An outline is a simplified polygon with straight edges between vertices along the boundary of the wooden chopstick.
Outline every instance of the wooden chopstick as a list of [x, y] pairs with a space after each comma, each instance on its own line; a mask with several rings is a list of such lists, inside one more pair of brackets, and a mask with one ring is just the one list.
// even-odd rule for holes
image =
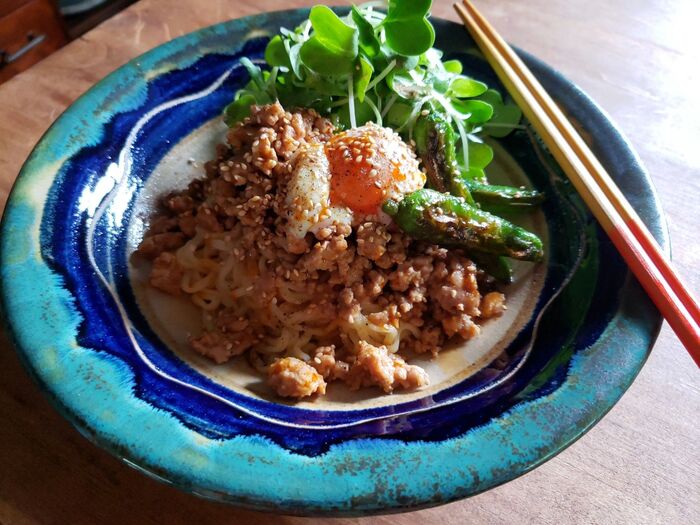
[[566, 117], [523, 62], [468, 0], [463, 0], [463, 6], [458, 4], [454, 6], [474, 40], [524, 114], [536, 130], [645, 290], [677, 335], [696, 363], [700, 368], [700, 307], [644, 224], [601, 164]]

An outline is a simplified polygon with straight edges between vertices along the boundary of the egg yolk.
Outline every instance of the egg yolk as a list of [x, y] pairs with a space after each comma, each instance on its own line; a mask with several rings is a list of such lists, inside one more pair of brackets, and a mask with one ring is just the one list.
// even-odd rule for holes
[[349, 130], [335, 135], [325, 146], [331, 174], [330, 189], [330, 199], [332, 203], [350, 208], [354, 212], [369, 214], [377, 213], [387, 198], [387, 194], [394, 184], [405, 179], [399, 160], [392, 154], [392, 150], [372, 127], [364, 127]]

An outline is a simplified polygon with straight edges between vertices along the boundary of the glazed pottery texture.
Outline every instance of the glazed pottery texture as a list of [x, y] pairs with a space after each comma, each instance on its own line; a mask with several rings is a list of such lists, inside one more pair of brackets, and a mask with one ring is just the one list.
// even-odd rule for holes
[[[167, 186], [153, 184], [155, 172], [167, 178], [165, 159], [183, 159], [181, 182], [189, 178], [182, 151], [195, 151], [205, 156], [206, 148], [223, 139], [219, 115], [236, 90], [248, 80], [239, 58], [260, 59], [269, 36], [306, 18], [307, 10], [265, 14], [228, 22], [178, 38], [130, 62], [93, 87], [56, 121], [27, 161], [14, 188], [3, 219], [0, 246], [1, 292], [6, 323], [27, 368], [61, 411], [86, 437], [148, 474], [200, 495], [254, 508], [302, 514], [358, 514], [394, 511], [443, 503], [483, 491], [525, 473], [563, 449], [599, 420], [623, 394], [643, 365], [660, 326], [659, 315], [536, 137], [526, 127], [497, 142], [497, 165], [526, 174], [530, 183], [548, 195], [536, 225], [548, 239], [546, 263], [522, 272], [526, 283], [516, 317], [494, 327], [482, 360], [443, 375], [430, 390], [409, 395], [381, 396], [377, 390], [357, 403], [342, 398], [296, 405], [274, 401], [244, 382], [230, 383], [174, 350], [173, 345], [155, 325], [129, 257], [149, 220], [144, 202]], [[535, 74], [584, 133], [596, 153], [662, 245], [668, 245], [661, 212], [649, 180], [629, 145], [601, 110], [577, 88], [541, 62], [522, 53]], [[466, 73], [504, 91], [460, 25], [436, 19], [437, 47], [464, 63]], [[447, 355], [469, 356], [471, 342]], [[200, 149], [187, 149], [197, 139]]]

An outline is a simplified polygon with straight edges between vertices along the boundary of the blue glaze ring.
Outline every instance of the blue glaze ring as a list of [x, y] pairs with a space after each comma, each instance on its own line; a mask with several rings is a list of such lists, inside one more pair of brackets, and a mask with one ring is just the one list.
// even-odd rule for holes
[[[159, 161], [184, 137], [216, 116], [248, 77], [237, 64], [241, 57], [260, 58], [270, 35], [307, 17], [307, 9], [264, 14], [223, 23], [180, 37], [137, 58], [105, 78], [74, 103], [46, 133], [25, 164], [10, 197], [0, 231], [0, 291], [4, 319], [25, 366], [62, 413], [89, 439], [150, 475], [198, 495], [254, 508], [300, 514], [351, 515], [425, 507], [472, 495], [519, 476], [556, 454], [590, 428], [614, 405], [642, 367], [660, 327], [660, 317], [609, 242], [541, 146], [525, 132], [514, 133], [500, 142], [548, 199], [543, 209], [551, 242], [544, 287], [530, 319], [497, 361], [457, 384], [416, 400], [360, 410], [323, 411], [278, 404], [230, 390], [179, 360], [156, 335], [138, 308], [128, 276], [126, 236], [135, 198]], [[585, 94], [536, 58], [521, 54], [555, 99], [590, 138], [593, 149], [662, 245], [669, 247], [661, 212], [649, 178], [629, 145], [608, 118]], [[467, 73], [504, 91], [460, 25], [436, 19], [437, 47], [463, 61]]]

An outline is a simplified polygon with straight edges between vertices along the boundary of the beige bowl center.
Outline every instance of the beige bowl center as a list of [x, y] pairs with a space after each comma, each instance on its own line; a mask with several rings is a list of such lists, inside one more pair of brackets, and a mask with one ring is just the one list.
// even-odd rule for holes
[[[451, 386], [475, 373], [493, 361], [513, 340], [530, 318], [544, 282], [546, 264], [515, 263], [515, 282], [505, 289], [508, 308], [502, 317], [484, 322], [480, 337], [446, 349], [435, 358], [421, 356], [411, 359], [411, 363], [423, 367], [430, 375], [430, 386], [418, 391], [384, 394], [378, 387], [352, 392], [342, 383], [329, 383], [326, 396], [319, 399], [294, 403], [296, 407], [329, 410], [350, 410], [389, 405], [421, 398]], [[196, 354], [187, 344], [188, 335], [201, 332], [200, 311], [185, 298], [176, 298], [153, 289], [147, 285], [148, 265], [139, 259], [129, 257], [131, 283], [138, 305], [152, 328], [166, 345], [184, 362], [217, 383], [247, 396], [288, 404], [272, 395], [258, 372], [248, 365], [244, 358], [238, 357], [223, 365], [218, 365]], [[128, 256], [135, 250], [142, 238], [159, 197], [174, 190], [184, 189], [191, 180], [203, 176], [203, 164], [215, 156], [215, 145], [224, 141], [226, 128], [219, 117], [203, 125], [177, 144], [162, 160], [146, 182], [136, 201], [127, 244]], [[488, 169], [490, 181], [519, 185], [528, 184], [526, 176], [512, 158], [496, 144], [492, 144], [496, 157]], [[539, 212], [524, 215], [519, 221], [522, 226], [539, 234], [548, 247], [546, 226], [543, 214]]]

